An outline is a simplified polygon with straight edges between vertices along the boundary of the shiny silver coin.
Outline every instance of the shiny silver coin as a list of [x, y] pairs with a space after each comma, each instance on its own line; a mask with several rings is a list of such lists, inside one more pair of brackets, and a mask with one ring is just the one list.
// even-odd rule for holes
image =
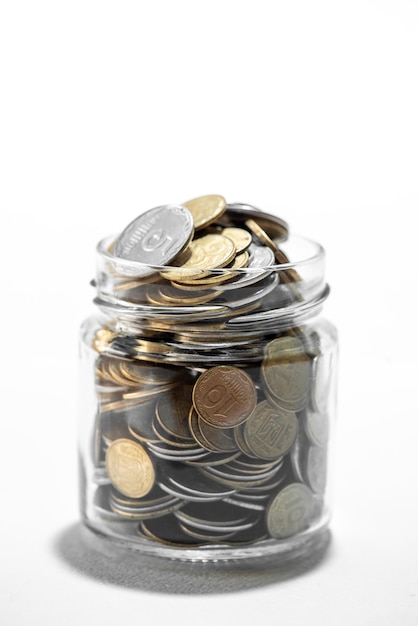
[[[189, 210], [180, 205], [166, 205], [151, 209], [143, 213], [130, 223], [117, 238], [114, 244], [114, 256], [141, 264], [135, 270], [135, 275], [144, 276], [154, 273], [154, 270], [145, 265], [161, 266], [168, 265], [190, 242], [194, 233], [193, 219]], [[134, 269], [128, 272], [133, 273]]]

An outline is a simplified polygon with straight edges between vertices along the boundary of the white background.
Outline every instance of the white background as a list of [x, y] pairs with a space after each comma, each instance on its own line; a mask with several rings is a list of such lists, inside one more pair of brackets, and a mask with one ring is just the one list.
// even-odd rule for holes
[[[153, 623], [175, 625], [193, 620], [201, 624], [258, 623], [406, 626], [418, 624], [417, 353], [418, 64], [418, 4], [415, 0], [311, 1], [193, 1], [0, 1], [1, 413], [0, 621], [2, 625]], [[139, 567], [137, 573], [112, 572], [112, 563], [84, 554], [79, 544], [76, 443], [78, 325], [91, 311], [95, 243], [103, 236], [118, 232], [141, 211], [165, 203], [177, 203], [205, 193], [222, 193], [228, 200], [250, 202], [287, 219], [293, 231], [320, 240], [328, 252], [327, 277], [333, 289], [325, 311], [339, 328], [341, 343], [338, 427], [332, 548], [322, 565], [289, 580], [243, 575], [241, 585], [220, 571], [215, 581], [202, 575], [177, 578], [174, 565], [158, 573]]]

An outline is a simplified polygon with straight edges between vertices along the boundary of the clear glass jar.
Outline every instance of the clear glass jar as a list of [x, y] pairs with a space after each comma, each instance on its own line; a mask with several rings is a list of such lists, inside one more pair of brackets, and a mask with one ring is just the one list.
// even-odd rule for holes
[[293, 234], [279, 246], [290, 262], [276, 266], [272, 260], [241, 269], [207, 269], [204, 290], [192, 284], [176, 286], [178, 267], [147, 266], [112, 256], [113, 237], [102, 241], [97, 248], [97, 316], [86, 319], [81, 330], [81, 411], [80, 420], [81, 514], [86, 526], [104, 539], [150, 554], [194, 561], [217, 561], [273, 555], [283, 561], [312, 552], [325, 539], [332, 509], [331, 489], [336, 393], [337, 334], [334, 326], [320, 315], [329, 290], [324, 275], [325, 252], [319, 244]]

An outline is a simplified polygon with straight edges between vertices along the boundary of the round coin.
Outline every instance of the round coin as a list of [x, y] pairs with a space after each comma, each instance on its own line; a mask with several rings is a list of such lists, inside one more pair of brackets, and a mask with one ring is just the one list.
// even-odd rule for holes
[[298, 483], [291, 483], [279, 492], [270, 503], [267, 510], [266, 518], [268, 530], [270, 534], [273, 538], [281, 539], [292, 536], [306, 529], [308, 526], [312, 517], [314, 506], [314, 500], [313, 495], [309, 488], [302, 484]]
[[283, 410], [271, 405], [268, 401], [263, 401], [257, 405], [245, 424], [244, 431], [244, 438], [252, 454], [258, 458], [269, 460], [273, 460], [282, 456], [288, 452], [295, 441], [298, 431], [298, 421], [296, 415], [292, 412]]
[[123, 438], [115, 440], [109, 447], [106, 456], [106, 468], [110, 479], [114, 487], [121, 493], [131, 498], [139, 498], [144, 496], [150, 492], [155, 482], [155, 472], [153, 464], [150, 457], [144, 448], [139, 444], [128, 439]]
[[272, 402], [285, 410], [298, 412], [306, 406], [311, 380], [311, 360], [304, 350], [302, 343], [297, 337], [285, 336], [273, 340], [266, 345], [264, 358], [261, 367], [262, 378], [266, 388], [266, 393]]
[[228, 237], [233, 241], [236, 248], [236, 253], [239, 254], [245, 251], [250, 245], [252, 241], [252, 237], [249, 231], [241, 228], [235, 227], [227, 227], [222, 230], [222, 235]]
[[198, 378], [193, 390], [193, 403], [196, 410], [203, 420], [213, 426], [220, 428], [231, 428], [243, 423], [251, 414], [256, 405], [257, 399], [257, 394], [255, 386], [252, 380], [246, 372], [236, 367], [220, 365], [209, 369]]
[[192, 215], [195, 230], [201, 229], [215, 221], [223, 214], [226, 209], [226, 199], [220, 195], [207, 195], [195, 198], [183, 203], [182, 206], [186, 207]]
[[189, 244], [190, 256], [186, 262], [180, 266], [161, 272], [161, 275], [165, 278], [179, 282], [183, 279], [186, 280], [202, 278], [210, 274], [210, 268], [221, 268], [229, 264], [235, 258], [235, 247], [232, 240], [217, 234], [208, 234], [194, 240]]
[[[159, 266], [169, 264], [188, 244], [191, 240], [194, 232], [192, 215], [184, 206], [176, 205], [165, 205], [148, 210], [139, 216], [126, 227], [115, 241], [114, 248], [114, 256], [143, 264]], [[146, 275], [154, 272], [148, 268], [139, 266], [135, 274], [140, 275]]]

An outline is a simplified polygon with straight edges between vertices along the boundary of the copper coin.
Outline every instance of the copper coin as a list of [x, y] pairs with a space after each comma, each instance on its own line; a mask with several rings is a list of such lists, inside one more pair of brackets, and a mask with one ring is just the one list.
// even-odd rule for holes
[[199, 377], [193, 389], [193, 403], [196, 410], [203, 420], [213, 426], [220, 428], [232, 428], [244, 422], [249, 417], [256, 405], [257, 399], [257, 393], [254, 383], [246, 372], [236, 367], [223, 365], [210, 368]]

